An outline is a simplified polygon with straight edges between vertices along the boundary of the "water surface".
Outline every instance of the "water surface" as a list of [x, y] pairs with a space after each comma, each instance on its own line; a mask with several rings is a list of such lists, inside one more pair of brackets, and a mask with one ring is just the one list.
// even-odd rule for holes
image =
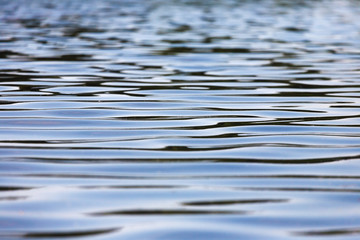
[[133, 240], [220, 239], [300, 239], [360, 239], [360, 234], [360, 49], [360, 2], [355, 0], [280, 1], [274, 0], [242, 1], [129, 0], [83, 1], [0, 0], [0, 239], [115, 239]]

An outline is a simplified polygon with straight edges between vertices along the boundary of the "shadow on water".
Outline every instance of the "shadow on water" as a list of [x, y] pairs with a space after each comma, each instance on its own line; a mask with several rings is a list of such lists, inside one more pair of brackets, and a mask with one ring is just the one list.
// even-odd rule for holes
[[337, 240], [359, 239], [360, 160], [359, 101], [360, 84], [359, 31], [360, 2], [353, 0], [332, 0], [294, 1], [276, 0], [238, 1], [159, 0], [51, 1], [0, 0], [0, 239], [122, 239], [126, 240], [177, 239], [314, 239], [325, 237]]

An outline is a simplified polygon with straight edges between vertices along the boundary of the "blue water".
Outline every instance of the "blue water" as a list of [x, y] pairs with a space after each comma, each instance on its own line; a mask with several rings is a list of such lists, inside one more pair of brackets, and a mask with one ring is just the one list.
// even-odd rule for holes
[[133, 240], [231, 240], [248, 239], [257, 240], [310, 239], [353, 240], [360, 238], [360, 3], [355, 0], [315, 0], [311, 1], [259, 0], [254, 1], [136, 0], [75, 1], [35, 0], [0, 0], [0, 239], [84, 239], [89, 240], [110, 239]]

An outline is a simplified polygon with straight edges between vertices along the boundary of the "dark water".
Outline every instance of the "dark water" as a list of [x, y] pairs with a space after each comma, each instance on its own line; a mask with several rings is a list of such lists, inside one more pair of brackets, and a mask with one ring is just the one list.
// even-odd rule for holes
[[72, 1], [0, 0], [0, 239], [84, 239], [159, 240], [318, 239], [360, 239], [360, 1], [350, 0], [287, 1], [283, 0], [243, 1], [186, 1], [166, 0]]

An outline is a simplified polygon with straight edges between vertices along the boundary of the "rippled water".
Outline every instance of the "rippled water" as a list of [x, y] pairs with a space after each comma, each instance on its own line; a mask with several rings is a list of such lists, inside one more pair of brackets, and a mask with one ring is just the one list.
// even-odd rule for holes
[[360, 1], [352, 0], [285, 1], [277, 0], [249, 1], [112, 0], [104, 1], [80, 1], [0, 0], [0, 239], [64, 239], [178, 240], [289, 239], [360, 239]]

